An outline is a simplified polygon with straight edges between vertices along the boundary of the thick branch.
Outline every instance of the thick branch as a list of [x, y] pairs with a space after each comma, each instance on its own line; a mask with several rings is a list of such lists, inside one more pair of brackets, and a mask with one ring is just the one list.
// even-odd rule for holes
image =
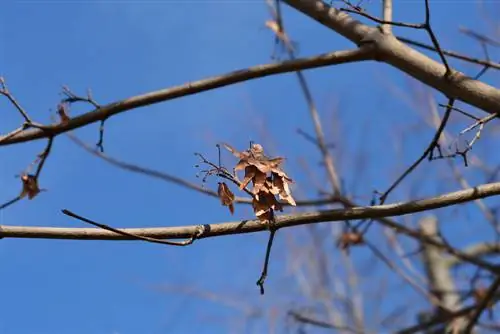
[[56, 135], [97, 122], [126, 111], [177, 98], [219, 88], [237, 83], [272, 75], [322, 67], [332, 65], [373, 59], [374, 55], [373, 47], [366, 47], [345, 51], [339, 51], [308, 58], [282, 62], [277, 64], [270, 64], [260, 65], [197, 81], [178, 86], [136, 96], [106, 105], [76, 117], [63, 124], [50, 125], [42, 129], [33, 129], [22, 131], [8, 137], [4, 136], [0, 137], [0, 146], [24, 142]]
[[[443, 293], [443, 291], [456, 291], [455, 283], [451, 275], [450, 268], [447, 264], [447, 260], [442, 253], [442, 250], [432, 245], [422, 243], [422, 258], [429, 282], [429, 287], [432, 293], [437, 297], [440, 302], [439, 308], [437, 310], [436, 314], [445, 314], [458, 311], [462, 307], [458, 294], [450, 293]], [[420, 228], [423, 234], [441, 242], [438, 229], [438, 222], [435, 216], [430, 216], [420, 220]], [[457, 317], [453, 322], [454, 328], [464, 329], [466, 325], [465, 319]]]
[[479, 81], [466, 76], [460, 72], [454, 71], [450, 77], [445, 77], [446, 70], [445, 66], [404, 44], [392, 35], [383, 33], [376, 28], [365, 25], [351, 17], [347, 14], [328, 5], [320, 0], [282, 0], [287, 4], [350, 40], [358, 45], [365, 43], [373, 43], [377, 50], [377, 59], [395, 67], [423, 83], [440, 91], [448, 97], [462, 101], [492, 114], [500, 113], [500, 90]]
[[[354, 207], [345, 209], [329, 210], [302, 213], [294, 215], [284, 215], [276, 218], [276, 222], [273, 226], [277, 229], [294, 226], [315, 223], [376, 218], [404, 215], [441, 208], [471, 201], [480, 198], [490, 197], [500, 194], [500, 182], [481, 185], [477, 187], [419, 200], [414, 201], [366, 207]], [[130, 240], [131, 238], [107, 231], [91, 228], [67, 228], [45, 227], [10, 226], [3, 225], [0, 230], [0, 237], [21, 238], [73, 239], [92, 240]], [[267, 225], [255, 220], [243, 221], [203, 225], [204, 229], [200, 238], [255, 232], [267, 230]], [[173, 239], [188, 238], [199, 231], [199, 226], [192, 226], [122, 229], [125, 231], [137, 235], [161, 239]], [[404, 229], [399, 232], [407, 234]]]
[[[472, 257], [476, 257], [478, 258], [490, 255], [500, 255], [500, 244], [496, 243], [482, 243], [475, 245], [471, 246], [463, 250], [462, 252]], [[447, 266], [452, 267], [460, 264], [464, 264], [462, 260], [456, 257], [450, 257], [447, 261]]]

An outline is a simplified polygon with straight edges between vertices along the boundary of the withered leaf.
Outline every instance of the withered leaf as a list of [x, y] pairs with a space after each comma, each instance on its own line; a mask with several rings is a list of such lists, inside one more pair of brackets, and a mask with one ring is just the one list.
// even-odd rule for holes
[[364, 243], [363, 235], [361, 233], [355, 232], [346, 232], [341, 235], [337, 243], [338, 247], [344, 250], [347, 249], [352, 246], [356, 245], [360, 245]]
[[246, 159], [241, 159], [237, 164], [234, 169], [236, 171], [240, 170], [244, 170], [245, 168], [245, 167], [249, 166], [248, 160]]
[[257, 169], [254, 167], [256, 166], [249, 166], [245, 167], [245, 176], [239, 188], [241, 190], [245, 188], [248, 184], [255, 176], [257, 172]]
[[218, 195], [220, 199], [223, 206], [228, 206], [229, 209], [231, 214], [234, 214], [234, 206], [233, 204], [235, 196], [231, 191], [225, 182], [219, 182], [218, 185]]
[[278, 192], [280, 200], [281, 199], [286, 201], [291, 205], [296, 207], [296, 203], [291, 194], [290, 187], [289, 189], [288, 183], [292, 183], [290, 181], [285, 178], [273, 173], [273, 193]]
[[223, 146], [236, 157], [241, 159], [245, 158], [249, 156], [249, 153], [244, 151], [242, 152], [237, 151], [237, 150], [230, 145], [226, 143], [223, 143]]
[[265, 190], [265, 187], [267, 176], [266, 174], [259, 171], [256, 171], [253, 181], [254, 187], [252, 191], [253, 194], [256, 195], [261, 191], [268, 192], [266, 188]]
[[254, 211], [256, 215], [260, 215], [262, 213], [271, 209], [279, 211], [282, 211], [283, 209], [282, 205], [278, 202], [274, 195], [273, 195], [269, 193], [260, 192], [255, 197], [252, 203], [253, 205]]
[[57, 113], [59, 113], [61, 125], [62, 124], [69, 122], [70, 118], [68, 114], [68, 107], [64, 103], [60, 103], [57, 107]]
[[21, 178], [23, 185], [22, 191], [20, 195], [20, 199], [26, 196], [31, 200], [32, 199], [41, 192], [41, 190], [38, 185], [38, 182], [34, 175], [28, 174], [22, 174]]

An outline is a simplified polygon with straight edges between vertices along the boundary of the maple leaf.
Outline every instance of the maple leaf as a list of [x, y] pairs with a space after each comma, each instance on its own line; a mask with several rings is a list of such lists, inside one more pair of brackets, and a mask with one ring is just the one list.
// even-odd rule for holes
[[220, 199], [223, 206], [228, 206], [229, 210], [231, 214], [234, 214], [234, 207], [233, 203], [235, 198], [235, 196], [228, 187], [225, 182], [219, 182], [218, 185], [218, 195]]

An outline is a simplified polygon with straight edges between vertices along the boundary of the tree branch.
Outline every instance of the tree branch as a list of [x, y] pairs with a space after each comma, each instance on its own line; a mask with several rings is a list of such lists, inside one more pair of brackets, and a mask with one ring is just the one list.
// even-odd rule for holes
[[390, 34], [383, 34], [379, 29], [365, 25], [354, 19], [349, 15], [328, 5], [320, 0], [283, 0], [285, 3], [350, 40], [358, 45], [369, 43], [375, 44], [377, 52], [377, 60], [384, 62], [397, 68], [423, 83], [436, 89], [448, 97], [459, 100], [479, 108], [491, 114], [500, 113], [500, 90], [467, 76], [460, 72], [453, 70], [451, 76], [445, 77], [446, 70], [445, 66], [406, 45]]
[[[463, 253], [467, 254], [472, 257], [476, 257], [479, 258], [484, 256], [493, 255], [500, 255], [500, 244], [496, 243], [479, 243], [481, 244], [474, 245], [467, 248], [462, 251]], [[463, 264], [462, 260], [454, 256], [447, 259], [447, 267], [451, 267]]]
[[[481, 198], [491, 197], [500, 194], [500, 182], [477, 186], [466, 190], [462, 190], [420, 200], [365, 207], [354, 207], [343, 209], [316, 211], [290, 215], [276, 216], [275, 229], [301, 225], [324, 222], [342, 222], [346, 220], [371, 219], [404, 215], [451, 206]], [[26, 226], [11, 226], [3, 225], [0, 229], [0, 237], [9, 238], [35, 238], [58, 239], [105, 240], [129, 240], [133, 238], [107, 231], [91, 228], [30, 227]], [[197, 238], [203, 238], [227, 235], [257, 232], [267, 230], [267, 225], [263, 224], [257, 220], [245, 220], [242, 221], [203, 225], [203, 233]], [[162, 239], [177, 239], [188, 238], [198, 232], [200, 225], [190, 226], [122, 229], [124, 231], [136, 235]], [[406, 229], [397, 232], [408, 234]]]
[[47, 126], [42, 129], [29, 129], [5, 136], [0, 136], [0, 146], [15, 144], [58, 135], [108, 118], [126, 111], [210, 90], [250, 80], [277, 74], [292, 72], [299, 70], [310, 69], [345, 63], [369, 60], [374, 58], [374, 50], [370, 45], [359, 49], [332, 52], [313, 57], [283, 62], [276, 64], [257, 65], [249, 68], [235, 71], [226, 74], [192, 82], [182, 85], [128, 98], [120, 101], [114, 102], [73, 118], [63, 124], [55, 124]]

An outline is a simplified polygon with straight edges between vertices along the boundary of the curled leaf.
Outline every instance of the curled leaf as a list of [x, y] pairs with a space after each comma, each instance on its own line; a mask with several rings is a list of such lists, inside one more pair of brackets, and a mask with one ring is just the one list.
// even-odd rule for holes
[[255, 166], [248, 166], [246, 167], [245, 168], [245, 176], [239, 188], [241, 190], [245, 188], [255, 176], [257, 172], [257, 168], [256, 170]]
[[281, 177], [277, 174], [273, 174], [273, 188], [275, 188], [278, 192], [280, 200], [281, 199], [286, 201], [291, 205], [296, 207], [296, 203], [291, 194], [290, 187], [289, 189], [288, 183], [290, 183], [289, 179], [284, 178], [286, 177]]
[[41, 190], [38, 185], [38, 182], [35, 176], [30, 174], [22, 174], [21, 178], [23, 185], [22, 191], [20, 195], [20, 199], [26, 196], [31, 200], [32, 199], [41, 192]]
[[266, 190], [265, 188], [267, 176], [266, 174], [259, 171], [256, 171], [253, 181], [254, 187], [252, 191], [253, 194], [256, 195], [261, 191], [268, 192], [267, 188]]
[[233, 204], [235, 196], [228, 187], [225, 182], [219, 182], [218, 185], [218, 195], [220, 199], [223, 206], [228, 206], [229, 209], [231, 214], [234, 214], [234, 206]]

